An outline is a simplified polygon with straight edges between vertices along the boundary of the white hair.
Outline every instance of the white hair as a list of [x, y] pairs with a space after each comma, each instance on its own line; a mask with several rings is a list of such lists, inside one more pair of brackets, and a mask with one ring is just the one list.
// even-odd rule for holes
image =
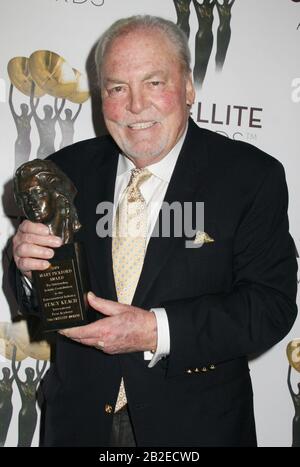
[[161, 31], [170, 41], [174, 46], [185, 73], [189, 74], [191, 70], [190, 64], [191, 62], [191, 56], [188, 44], [188, 40], [186, 34], [173, 22], [163, 18], [149, 15], [137, 15], [121, 19], [113, 23], [101, 36], [96, 46], [95, 53], [95, 60], [99, 82], [101, 83], [101, 70], [105, 55], [109, 47], [116, 38], [124, 34], [141, 29]]

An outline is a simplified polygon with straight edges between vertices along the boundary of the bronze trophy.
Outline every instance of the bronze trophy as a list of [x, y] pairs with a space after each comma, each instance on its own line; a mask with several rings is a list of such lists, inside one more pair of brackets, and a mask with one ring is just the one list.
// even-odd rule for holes
[[87, 265], [83, 245], [78, 242], [73, 242], [74, 235], [81, 227], [73, 201], [77, 191], [70, 179], [51, 161], [47, 160], [36, 159], [25, 163], [17, 169], [14, 179], [14, 193], [16, 202], [23, 212], [26, 218], [33, 222], [41, 222], [48, 226], [51, 234], [61, 237], [63, 241], [63, 246], [54, 249], [54, 257], [49, 260], [50, 264], [49, 268], [43, 271], [32, 271], [33, 283], [37, 296], [42, 315], [45, 331], [52, 331], [82, 325], [89, 322], [87, 312], [88, 308], [87, 293], [90, 289]]

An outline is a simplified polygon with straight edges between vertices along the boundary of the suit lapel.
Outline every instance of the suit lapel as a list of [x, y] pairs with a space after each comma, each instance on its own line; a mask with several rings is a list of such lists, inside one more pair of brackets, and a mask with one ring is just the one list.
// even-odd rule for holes
[[118, 147], [112, 147], [108, 152], [105, 160], [95, 167], [91, 167], [91, 170], [85, 181], [85, 204], [87, 224], [87, 236], [88, 240], [87, 247], [91, 264], [93, 269], [91, 276], [95, 278], [95, 283], [100, 289], [102, 296], [116, 301], [116, 294], [113, 275], [111, 248], [111, 235], [108, 235], [103, 238], [99, 237], [96, 230], [97, 223], [101, 217], [96, 212], [97, 205], [102, 202], [113, 203], [114, 197], [114, 191], [118, 159]]
[[[207, 172], [208, 164], [208, 153], [202, 132], [194, 122], [190, 120], [187, 135], [178, 159], [167, 190], [164, 201], [170, 204], [176, 201], [181, 203], [188, 202], [202, 201], [208, 182]], [[182, 245], [182, 238], [171, 236], [170, 238], [154, 237], [152, 236], [149, 242], [139, 282], [132, 303], [137, 306], [141, 306], [150, 290], [154, 282], [176, 246]]]

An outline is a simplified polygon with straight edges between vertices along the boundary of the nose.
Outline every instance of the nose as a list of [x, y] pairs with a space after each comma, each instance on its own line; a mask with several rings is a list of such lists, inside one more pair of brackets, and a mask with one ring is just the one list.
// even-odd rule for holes
[[38, 205], [37, 200], [34, 196], [29, 196], [27, 202], [30, 207], [36, 207]]
[[134, 88], [136, 89], [131, 89], [127, 109], [128, 110], [133, 114], [140, 114], [147, 106], [147, 99], [142, 89], [138, 88]]

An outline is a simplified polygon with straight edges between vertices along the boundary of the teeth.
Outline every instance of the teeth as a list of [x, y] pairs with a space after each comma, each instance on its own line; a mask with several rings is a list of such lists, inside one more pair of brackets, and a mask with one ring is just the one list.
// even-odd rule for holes
[[154, 125], [155, 122], [139, 122], [141, 123], [137, 123], [129, 125], [130, 128], [133, 129], [145, 129], [150, 127]]

